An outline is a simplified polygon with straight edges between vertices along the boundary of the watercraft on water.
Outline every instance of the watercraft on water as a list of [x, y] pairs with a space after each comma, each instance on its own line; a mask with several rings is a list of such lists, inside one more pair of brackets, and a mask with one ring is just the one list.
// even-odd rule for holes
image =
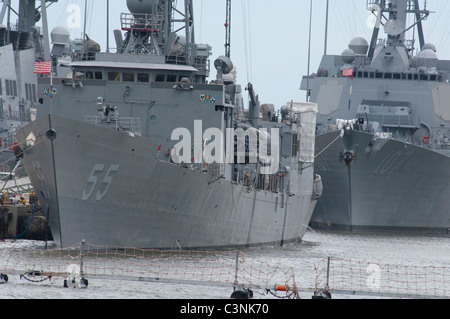
[[[341, 55], [324, 55], [317, 73], [303, 78], [301, 89], [307, 90], [310, 100], [318, 104], [316, 148], [317, 155], [315, 165], [316, 173], [321, 175], [324, 185], [324, 193], [317, 205], [311, 220], [312, 227], [350, 230], [424, 232], [447, 233], [450, 227], [450, 106], [450, 61], [440, 60], [435, 46], [425, 41], [422, 23], [430, 16], [430, 10], [420, 8], [419, 0], [367, 0], [367, 7], [377, 18], [370, 43], [363, 38], [355, 38]], [[406, 32], [415, 28], [418, 41], [406, 39]], [[383, 26], [388, 39], [377, 39]]]
[[39, 89], [47, 94], [38, 108], [37, 119], [16, 134], [24, 150], [23, 163], [43, 205], [48, 205], [50, 229], [57, 246], [68, 247], [84, 240], [96, 244], [149, 248], [183, 248], [236, 247], [273, 244], [282, 245], [301, 240], [307, 228], [314, 206], [322, 191], [320, 177], [314, 174], [314, 137], [317, 108], [315, 104], [288, 102], [278, 115], [271, 104], [261, 104], [251, 84], [246, 88], [250, 97], [248, 110], [244, 110], [241, 86], [236, 83], [234, 68], [228, 53], [216, 59], [217, 79], [209, 83], [211, 47], [194, 42], [193, 1], [185, 0], [180, 10], [172, 0], [127, 0], [130, 13], [121, 14], [122, 29], [114, 32], [118, 49], [116, 53], [85, 52], [74, 55], [69, 65], [73, 71], [72, 78], [48, 77], [39, 79]]

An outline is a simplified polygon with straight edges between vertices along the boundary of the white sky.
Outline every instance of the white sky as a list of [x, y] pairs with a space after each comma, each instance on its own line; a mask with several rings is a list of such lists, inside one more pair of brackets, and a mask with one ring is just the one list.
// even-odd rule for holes
[[[292, 99], [296, 101], [305, 101], [305, 92], [299, 90], [302, 76], [307, 74], [308, 62], [308, 45], [310, 0], [232, 0], [232, 34], [231, 57], [238, 69], [238, 82], [244, 87], [248, 82], [252, 82], [256, 91], [259, 95], [262, 103], [274, 103], [278, 109]], [[367, 24], [372, 15], [366, 9], [366, 0], [330, 0], [328, 54], [340, 54], [354, 37], [361, 36], [370, 41], [372, 30]], [[210, 44], [213, 48], [211, 63], [220, 55], [224, 55], [225, 29], [225, 0], [194, 0], [194, 10], [196, 42]], [[424, 24], [426, 41], [437, 45], [439, 58], [450, 60], [450, 0], [427, 0], [428, 10], [436, 12]], [[55, 26], [70, 27], [71, 38], [82, 37], [84, 17], [84, 0], [60, 0], [48, 9], [50, 31]], [[311, 51], [311, 74], [317, 71], [324, 49], [325, 12], [326, 0], [313, 0], [313, 21]], [[87, 34], [102, 46], [102, 51], [106, 50], [106, 0], [88, 0], [88, 10], [86, 22]], [[112, 31], [120, 28], [120, 12], [128, 12], [125, 0], [110, 0], [110, 48], [116, 47]], [[73, 19], [76, 5], [81, 9], [79, 21]], [[184, 1], [178, 0], [178, 6], [182, 9]], [[210, 79], [214, 79], [216, 74], [214, 69]], [[422, 8], [424, 1], [420, 1]]]

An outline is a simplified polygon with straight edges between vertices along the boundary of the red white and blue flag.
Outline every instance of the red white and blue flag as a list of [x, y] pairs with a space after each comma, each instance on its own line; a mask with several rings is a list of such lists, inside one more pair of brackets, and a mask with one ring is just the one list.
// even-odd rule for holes
[[33, 72], [37, 74], [50, 74], [51, 72], [51, 60], [47, 61], [41, 62], [35, 62], [33, 65]]
[[352, 77], [353, 79], [353, 68], [346, 68], [348, 69], [344, 69], [342, 72], [342, 76], [345, 77]]

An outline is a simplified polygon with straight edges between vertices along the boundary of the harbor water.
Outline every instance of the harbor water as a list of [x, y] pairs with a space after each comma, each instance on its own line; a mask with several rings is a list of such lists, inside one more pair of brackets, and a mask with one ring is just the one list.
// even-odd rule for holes
[[[351, 287], [347, 291], [354, 289], [361, 292], [356, 296], [350, 293], [337, 293], [332, 295], [332, 299], [349, 298], [386, 298], [380, 291], [388, 291], [384, 286], [395, 287], [396, 283], [388, 281], [400, 281], [391, 268], [388, 275], [383, 271], [388, 265], [399, 272], [412, 274], [412, 269], [420, 274], [408, 278], [412, 283], [406, 283], [407, 288], [412, 290], [388, 290], [396, 293], [390, 296], [397, 299], [409, 294], [423, 295], [417, 290], [418, 277], [425, 277], [435, 285], [450, 285], [449, 271], [450, 240], [449, 236], [416, 236], [385, 234], [362, 234], [335, 232], [325, 232], [309, 230], [301, 243], [283, 247], [245, 248], [240, 252], [248, 258], [281, 272], [287, 273], [286, 269], [292, 270], [291, 278], [295, 276], [295, 284], [299, 291], [299, 298], [311, 299], [321, 271], [320, 267], [327, 266], [327, 259], [351, 261], [351, 268], [361, 267], [355, 271], [362, 277], [354, 279], [359, 282], [357, 288]], [[5, 299], [218, 299], [230, 298], [233, 286], [201, 285], [188, 281], [156, 282], [144, 282], [127, 278], [115, 272], [102, 278], [90, 277], [87, 289], [68, 289], [63, 287], [62, 280], [54, 279], [34, 283], [24, 279], [17, 274], [9, 274], [8, 282], [0, 285], [0, 298]], [[14, 264], [14, 259], [23, 258], [23, 254], [15, 253], [19, 251], [43, 251], [45, 243], [37, 241], [8, 241], [0, 242], [0, 249], [4, 251], [1, 263]], [[197, 260], [179, 260], [177, 267], [184, 267], [183, 263], [194, 263], [196, 268], [221, 256], [212, 252]], [[285, 297], [287, 293], [274, 293], [256, 289], [254, 293], [254, 299], [269, 299]], [[427, 293], [438, 298], [446, 294], [446, 289], [450, 291], [450, 287], [432, 287], [426, 282]], [[330, 289], [342, 290], [334, 280], [333, 268], [329, 279]], [[269, 276], [268, 284], [283, 284], [275, 274]], [[443, 273], [436, 280], [434, 272], [442, 269]], [[49, 250], [56, 249], [51, 241], [48, 246]], [[324, 282], [320, 281], [318, 288], [322, 288]], [[4, 258], [8, 250], [8, 261]], [[8, 268], [2, 264], [0, 269]]]

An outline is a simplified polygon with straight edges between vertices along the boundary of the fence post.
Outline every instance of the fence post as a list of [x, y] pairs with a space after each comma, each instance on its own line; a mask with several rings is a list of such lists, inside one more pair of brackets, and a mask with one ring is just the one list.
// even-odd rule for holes
[[329, 289], [329, 281], [330, 271], [330, 267], [331, 257], [328, 257], [327, 264], [327, 270], [326, 283], [325, 290], [328, 291]]
[[84, 274], [83, 268], [84, 270], [84, 259], [85, 249], [86, 241], [83, 239], [81, 242], [80, 259], [80, 274], [82, 278]]
[[238, 278], [239, 262], [240, 253], [238, 250], [236, 253], [235, 273], [235, 287], [237, 287], [238, 283]]

